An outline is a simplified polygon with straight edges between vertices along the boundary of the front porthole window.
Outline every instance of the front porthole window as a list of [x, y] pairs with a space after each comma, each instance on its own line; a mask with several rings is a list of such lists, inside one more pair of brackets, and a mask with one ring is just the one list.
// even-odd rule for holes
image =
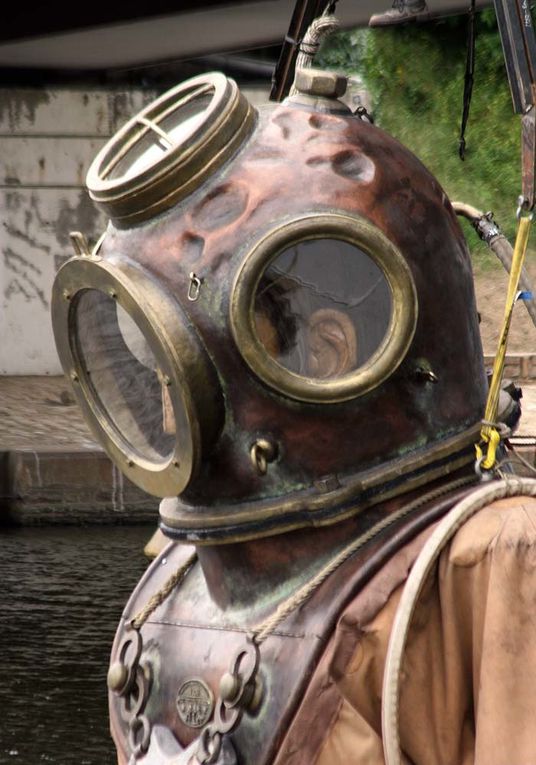
[[396, 369], [406, 352], [414, 332], [417, 313], [416, 293], [408, 266], [396, 247], [372, 224], [353, 216], [316, 214], [285, 224], [259, 242], [247, 256], [236, 278], [231, 304], [231, 319], [235, 340], [246, 362], [261, 379], [282, 393], [300, 400], [322, 402], [336, 402], [350, 399], [377, 386]]

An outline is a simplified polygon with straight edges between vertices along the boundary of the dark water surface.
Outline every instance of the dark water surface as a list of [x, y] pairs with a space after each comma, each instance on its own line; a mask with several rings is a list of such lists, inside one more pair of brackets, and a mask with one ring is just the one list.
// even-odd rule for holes
[[109, 654], [116, 627], [126, 600], [148, 563], [141, 551], [154, 530], [150, 527], [116, 527], [0, 530], [0, 765], [37, 765], [42, 762], [70, 765], [111, 765], [116, 762], [115, 751], [108, 732], [106, 681]]

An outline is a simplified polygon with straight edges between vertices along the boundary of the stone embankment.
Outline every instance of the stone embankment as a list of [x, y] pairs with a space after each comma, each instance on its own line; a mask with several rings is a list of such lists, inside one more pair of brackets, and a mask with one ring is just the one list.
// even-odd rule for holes
[[116, 469], [89, 432], [71, 392], [69, 383], [62, 377], [0, 377], [0, 520], [27, 523], [72, 523], [157, 522], [158, 500], [137, 488]]

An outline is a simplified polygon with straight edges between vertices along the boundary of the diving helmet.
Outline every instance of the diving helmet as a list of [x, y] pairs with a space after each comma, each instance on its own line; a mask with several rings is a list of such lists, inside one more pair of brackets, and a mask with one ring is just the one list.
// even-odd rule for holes
[[346, 79], [329, 71], [298, 70], [295, 94], [282, 103], [254, 109], [232, 80], [219, 73], [194, 77], [161, 96], [125, 125], [101, 150], [87, 174], [89, 196], [109, 218], [108, 229], [92, 251], [75, 236], [79, 252], [58, 271], [53, 293], [53, 323], [59, 356], [92, 430], [119, 469], [138, 486], [161, 499], [161, 528], [171, 537], [200, 544], [260, 537], [302, 527], [327, 525], [470, 464], [485, 403], [486, 386], [469, 254], [453, 209], [437, 181], [412, 153], [361, 114], [357, 117], [342, 102]]

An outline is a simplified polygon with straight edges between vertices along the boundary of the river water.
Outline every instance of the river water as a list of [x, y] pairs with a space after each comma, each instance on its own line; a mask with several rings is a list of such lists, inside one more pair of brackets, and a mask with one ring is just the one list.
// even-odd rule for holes
[[108, 733], [106, 675], [113, 636], [125, 602], [147, 565], [141, 550], [153, 531], [151, 527], [34, 528], [2, 530], [0, 536], [0, 765], [37, 765], [42, 762], [66, 765], [113, 765], [116, 761], [113, 744]]

